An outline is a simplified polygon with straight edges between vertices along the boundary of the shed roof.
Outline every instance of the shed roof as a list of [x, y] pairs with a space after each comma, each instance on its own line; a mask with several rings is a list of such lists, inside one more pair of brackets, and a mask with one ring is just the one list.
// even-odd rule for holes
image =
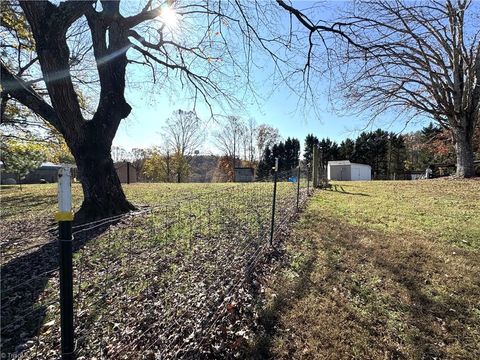
[[339, 161], [328, 161], [328, 165], [349, 165], [352, 163], [348, 160], [343, 160]]
[[[39, 167], [34, 170], [41, 169], [56, 169], [60, 168], [66, 165], [57, 164], [50, 162], [42, 162]], [[0, 168], [4, 168], [4, 164], [1, 160], [0, 162]], [[72, 167], [76, 167], [74, 166], [69, 166]]]
[[50, 162], [43, 162], [40, 166], [39, 168], [58, 168], [62, 167], [61, 165]]
[[348, 160], [342, 160], [338, 161], [328, 161], [328, 165], [339, 166], [351, 165], [355, 165], [366, 166], [371, 167], [371, 166], [367, 164], [353, 163]]

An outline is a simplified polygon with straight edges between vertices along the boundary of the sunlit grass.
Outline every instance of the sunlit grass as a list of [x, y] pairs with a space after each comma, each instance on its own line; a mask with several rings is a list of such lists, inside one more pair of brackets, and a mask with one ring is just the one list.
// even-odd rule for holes
[[316, 201], [317, 206], [335, 216], [350, 223], [389, 233], [403, 233], [422, 236], [476, 248], [480, 248], [480, 181], [447, 181], [437, 180], [435, 181], [402, 181], [392, 182], [386, 181], [364, 182], [334, 182], [331, 191], [324, 192]]
[[382, 359], [386, 358], [425, 359], [480, 359], [480, 282], [480, 182], [474, 180], [464, 181], [426, 181], [396, 182], [383, 181], [365, 182], [334, 182], [331, 190], [317, 192], [295, 227], [292, 237], [286, 244], [287, 265], [275, 270], [273, 278], [267, 285], [268, 303], [260, 320], [265, 331], [252, 345], [252, 355], [278, 359], [301, 358], [315, 359], [340, 358]]
[[[272, 197], [273, 183], [269, 183], [185, 183], [149, 183], [123, 184], [124, 191], [128, 199], [136, 206], [158, 206], [164, 204], [170, 204], [201, 195], [219, 196], [219, 202], [223, 197], [238, 196]], [[1, 219], [6, 220], [30, 220], [47, 217], [52, 220], [57, 206], [57, 184], [32, 184], [22, 186], [22, 190], [17, 186], [1, 186], [0, 191]], [[73, 184], [72, 189], [74, 211], [80, 207], [83, 197], [81, 184]], [[278, 189], [280, 196], [286, 192], [294, 192], [296, 184], [291, 183], [279, 182]]]

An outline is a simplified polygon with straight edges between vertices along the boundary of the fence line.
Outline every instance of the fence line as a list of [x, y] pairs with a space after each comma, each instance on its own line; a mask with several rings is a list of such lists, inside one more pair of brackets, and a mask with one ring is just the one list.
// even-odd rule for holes
[[[219, 321], [227, 314], [226, 306], [249, 277], [268, 248], [270, 231], [273, 246], [282, 230], [306, 200], [310, 190], [308, 173], [297, 168], [268, 176], [255, 183], [226, 184], [220, 189], [204, 188], [194, 195], [167, 200], [163, 204], [141, 208], [133, 213], [114, 216], [73, 227], [73, 289], [76, 355], [95, 356], [99, 358], [126, 359], [142, 356], [147, 352], [156, 350], [162, 356], [176, 353], [179, 358], [188, 357], [205, 347]], [[7, 308], [2, 306], [2, 329], [7, 342], [3, 346], [3, 350], [22, 358], [45, 358], [46, 354], [58, 354], [59, 340], [58, 276], [51, 276], [59, 271], [55, 266], [8, 288], [2, 280], [2, 305], [7, 301]], [[39, 289], [30, 292], [31, 300], [25, 296], [18, 302], [16, 297], [7, 293], [19, 289], [28, 294], [27, 286], [37, 280]], [[20, 315], [8, 311], [8, 307], [25, 307], [30, 304], [39, 306], [27, 314]], [[22, 331], [27, 332], [27, 339], [20, 341], [11, 340]], [[28, 329], [36, 312], [41, 325]], [[7, 327], [18, 322], [24, 323], [27, 329]], [[31, 248], [55, 245], [55, 240]], [[276, 206], [272, 208], [272, 197], [276, 197]], [[29, 251], [29, 247], [18, 253]], [[32, 258], [36, 253], [28, 253]]]

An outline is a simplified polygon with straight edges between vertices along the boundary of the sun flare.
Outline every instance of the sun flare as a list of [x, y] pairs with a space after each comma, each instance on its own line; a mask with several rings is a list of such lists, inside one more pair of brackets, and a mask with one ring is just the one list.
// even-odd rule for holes
[[165, 7], [161, 9], [160, 19], [162, 22], [168, 29], [173, 30], [177, 28], [178, 24], [178, 15], [174, 9], [170, 7]]

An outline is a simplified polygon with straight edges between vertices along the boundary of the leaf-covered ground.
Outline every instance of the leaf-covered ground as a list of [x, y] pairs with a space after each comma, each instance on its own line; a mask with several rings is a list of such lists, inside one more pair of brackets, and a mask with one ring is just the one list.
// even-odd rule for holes
[[282, 262], [277, 264], [270, 279], [264, 284], [267, 301], [259, 320], [262, 326], [246, 358], [297, 359], [480, 359], [480, 180], [431, 180], [404, 182], [335, 182], [331, 190], [317, 192], [293, 230], [291, 238], [286, 243], [285, 256]]
[[[76, 338], [76, 351], [79, 359], [106, 358], [117, 359], [156, 358], [185, 358], [238, 357], [253, 336], [259, 295], [257, 273], [269, 270], [268, 260], [276, 254], [268, 245], [271, 209], [272, 183], [249, 184], [138, 184], [125, 186], [126, 195], [140, 208], [136, 213], [74, 228], [74, 287]], [[21, 191], [15, 187], [1, 188], [2, 218], [1, 228], [2, 262], [2, 352], [20, 354], [25, 358], [57, 359], [59, 348], [58, 268], [58, 249], [52, 217], [56, 206], [56, 186], [46, 185], [27, 186]], [[278, 186], [275, 235], [278, 243], [296, 209], [296, 184], [283, 181]], [[74, 186], [75, 205], [80, 206], [81, 188]], [[301, 201], [305, 199], [305, 184], [302, 182]]]

